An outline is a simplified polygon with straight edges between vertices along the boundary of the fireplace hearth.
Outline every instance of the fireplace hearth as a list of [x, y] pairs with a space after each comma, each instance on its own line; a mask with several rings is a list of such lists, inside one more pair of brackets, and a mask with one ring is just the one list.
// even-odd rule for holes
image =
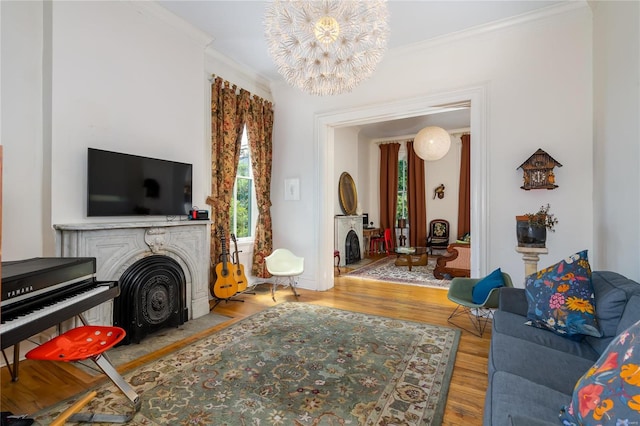
[[143, 258], [132, 265], [124, 272], [119, 281], [121, 293], [114, 301], [114, 308], [113, 325], [124, 328], [127, 334], [120, 344], [139, 343], [148, 334], [163, 328], [180, 326], [188, 320], [188, 309], [186, 305], [186, 282], [184, 273], [180, 265], [174, 260], [169, 257], [161, 255], [154, 255]]

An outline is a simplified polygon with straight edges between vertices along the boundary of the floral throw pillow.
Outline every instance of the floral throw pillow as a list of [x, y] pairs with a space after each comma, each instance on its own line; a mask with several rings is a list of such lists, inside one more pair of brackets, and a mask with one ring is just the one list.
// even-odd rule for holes
[[595, 303], [593, 286], [591, 280], [591, 271], [587, 256], [588, 251], [584, 250], [565, 259], [560, 262], [527, 277], [525, 285], [528, 304], [528, 325], [549, 330], [559, 335], [574, 339], [581, 339], [584, 335], [601, 336], [595, 315]]
[[560, 419], [565, 426], [589, 425], [635, 425], [640, 417], [640, 320], [615, 338], [592, 367], [581, 378], [576, 384], [570, 405], [562, 408], [560, 412]]

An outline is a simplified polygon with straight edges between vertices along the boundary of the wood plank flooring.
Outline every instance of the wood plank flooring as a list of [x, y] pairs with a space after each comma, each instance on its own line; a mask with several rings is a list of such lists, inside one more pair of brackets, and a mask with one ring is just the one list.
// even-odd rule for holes
[[[345, 271], [342, 267], [342, 275], [336, 277], [334, 288], [323, 293], [301, 289], [299, 301], [359, 312], [447, 326], [447, 317], [456, 306], [446, 298], [446, 290], [388, 283], [344, 276]], [[19, 382], [12, 382], [6, 366], [1, 370], [1, 410], [19, 414], [30, 414], [70, 397], [106, 380], [104, 375], [90, 376], [72, 364], [25, 360], [20, 363]], [[490, 326], [480, 339], [466, 331], [462, 332], [449, 391], [443, 425], [481, 425], [485, 393], [487, 385], [487, 363], [490, 339]], [[243, 295], [244, 303], [233, 302], [221, 303], [213, 311], [233, 318], [227, 322], [141, 359], [136, 359], [119, 367], [119, 371], [124, 372], [177, 349], [215, 330], [220, 329], [279, 303], [296, 300], [289, 288], [280, 288], [276, 294], [277, 302], [272, 302], [269, 292], [260, 292], [255, 295]], [[459, 318], [460, 325], [467, 326], [466, 318]]]

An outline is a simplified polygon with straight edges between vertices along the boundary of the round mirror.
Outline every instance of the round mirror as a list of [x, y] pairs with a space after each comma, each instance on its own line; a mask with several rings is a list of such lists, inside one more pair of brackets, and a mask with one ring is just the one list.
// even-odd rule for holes
[[339, 198], [340, 204], [344, 214], [349, 215], [355, 215], [357, 208], [357, 193], [355, 183], [352, 177], [347, 172], [343, 172], [340, 177], [339, 184]]

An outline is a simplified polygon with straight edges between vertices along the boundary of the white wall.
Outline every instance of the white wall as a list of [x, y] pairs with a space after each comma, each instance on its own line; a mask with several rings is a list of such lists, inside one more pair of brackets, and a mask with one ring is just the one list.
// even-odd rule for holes
[[[137, 10], [135, 4], [103, 2], [54, 2], [53, 31], [52, 176], [51, 187], [53, 204], [52, 224], [112, 220], [107, 218], [86, 218], [86, 163], [87, 147], [91, 147], [194, 164], [193, 203], [204, 209], [207, 192], [204, 184], [209, 163], [205, 161], [205, 118], [201, 112], [205, 103], [204, 44], [195, 42], [183, 33], [163, 23], [143, 9]], [[118, 29], [114, 31], [115, 21]]]
[[[516, 284], [523, 283], [524, 269], [521, 257], [515, 250], [515, 215], [534, 210], [549, 202], [560, 221], [557, 231], [548, 238], [549, 255], [542, 259], [540, 266], [545, 266], [584, 248], [593, 249], [593, 207], [592, 98], [591, 11], [585, 6], [550, 17], [492, 31], [476, 33], [473, 37], [452, 39], [404, 51], [389, 52], [372, 78], [348, 94], [326, 98], [311, 97], [285, 85], [274, 87], [274, 94], [280, 117], [286, 117], [285, 122], [277, 121], [274, 140], [281, 141], [281, 156], [274, 155], [274, 169], [295, 169], [314, 185], [321, 197], [326, 188], [315, 172], [318, 158], [299, 158], [288, 154], [289, 149], [317, 152], [313, 142], [319, 129], [291, 123], [306, 123], [327, 111], [348, 111], [366, 105], [392, 104], [401, 98], [418, 98], [480, 84], [487, 86], [487, 199], [482, 201], [487, 213], [488, 238], [486, 260], [482, 273], [499, 266], [511, 274]], [[564, 165], [556, 174], [559, 188], [553, 191], [524, 191], [520, 188], [522, 176], [516, 168], [538, 148], [543, 148]], [[305, 241], [305, 258], [316, 259], [326, 254], [318, 252], [318, 237], [310, 228], [304, 235], [284, 236], [283, 231], [291, 224], [274, 214], [274, 232], [294, 244]], [[313, 204], [318, 223], [327, 219], [321, 216], [321, 199], [315, 199]], [[313, 288], [327, 288], [329, 284], [319, 280]], [[324, 263], [316, 267], [324, 271], [330, 268]], [[322, 274], [311, 269], [311, 277]], [[280, 182], [273, 182], [278, 194]], [[294, 218], [303, 212], [291, 211]]]
[[0, 29], [2, 33], [1, 44], [2, 69], [1, 74], [1, 142], [3, 146], [3, 211], [2, 248], [3, 260], [14, 260], [44, 254], [43, 221], [48, 222], [49, 206], [44, 205], [42, 192], [44, 143], [43, 134], [43, 25], [44, 15], [43, 4], [39, 2], [2, 1], [0, 5], [1, 13]]
[[[340, 176], [345, 172], [350, 174], [355, 183], [358, 200], [358, 205], [362, 207], [363, 188], [365, 187], [359, 168], [360, 145], [356, 142], [358, 137], [358, 133], [357, 129], [352, 128], [336, 129], [336, 140], [334, 178], [331, 184], [338, 194]], [[339, 215], [345, 214], [342, 209], [338, 197], [333, 200], [334, 214]]]
[[598, 256], [595, 268], [615, 270], [640, 282], [640, 167], [640, 58], [640, 2], [592, 2], [594, 17], [594, 102], [595, 106], [594, 123], [595, 132], [594, 163], [596, 172], [594, 181], [595, 199], [595, 225], [594, 234]]
[[[86, 164], [87, 146], [190, 163], [194, 166], [193, 203], [204, 208], [209, 184], [209, 162], [206, 132], [209, 125], [205, 113], [208, 83], [204, 70], [204, 48], [209, 40], [198, 32], [181, 30], [164, 22], [146, 4], [121, 2], [53, 2], [44, 6], [42, 2], [3, 2], [3, 55], [6, 51], [14, 61], [3, 61], [3, 105], [3, 122], [13, 124], [4, 128], [5, 162], [3, 240], [4, 260], [54, 254], [52, 224], [109, 221], [113, 218], [86, 218]], [[49, 71], [46, 59], [49, 55], [52, 59]]]

